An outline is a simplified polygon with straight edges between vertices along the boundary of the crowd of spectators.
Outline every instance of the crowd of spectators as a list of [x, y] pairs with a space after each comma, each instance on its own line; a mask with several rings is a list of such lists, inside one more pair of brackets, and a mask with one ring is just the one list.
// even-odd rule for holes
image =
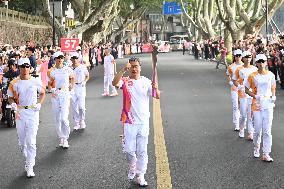
[[268, 69], [274, 73], [276, 81], [279, 81], [281, 89], [284, 89], [284, 35], [277, 35], [273, 34], [268, 40], [261, 35], [246, 35], [243, 39], [233, 42], [232, 48], [228, 49], [225, 45], [224, 41], [221, 37], [208, 40], [204, 40], [200, 42], [194, 42], [196, 41], [189, 42], [188, 49], [190, 54], [194, 55], [195, 59], [200, 59], [207, 60], [216, 61], [217, 63], [216, 69], [219, 69], [219, 64], [224, 64], [226, 68], [231, 63], [235, 60], [233, 60], [232, 52], [237, 49], [244, 51], [250, 51], [253, 57], [251, 64], [255, 64], [255, 59], [256, 55], [262, 53], [266, 55], [268, 59]]

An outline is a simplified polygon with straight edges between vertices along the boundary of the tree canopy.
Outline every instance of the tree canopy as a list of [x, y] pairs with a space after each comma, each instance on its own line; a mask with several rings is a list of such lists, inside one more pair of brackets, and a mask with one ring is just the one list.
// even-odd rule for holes
[[[183, 25], [191, 34], [193, 26], [196, 30], [196, 37], [206, 39], [218, 36], [221, 30], [232, 40], [237, 40], [246, 34], [258, 33], [265, 23], [266, 16], [265, 11], [265, 7], [262, 0], [172, 0], [181, 4], [183, 9], [183, 13], [180, 17]], [[63, 26], [56, 19], [56, 32], [59, 37], [64, 35], [73, 36], [82, 33], [84, 41], [89, 41], [98, 42], [107, 36], [112, 40], [124, 30], [130, 23], [137, 24], [147, 10], [157, 10], [161, 13], [163, 0], [63, 0], [70, 2], [75, 11], [77, 19], [82, 23], [66, 33]], [[49, 5], [49, 0], [11, 0], [8, 7], [25, 12], [35, 13], [36, 9], [42, 10], [43, 17], [44, 15], [47, 21], [52, 25], [52, 14]], [[269, 13], [268, 18], [270, 19], [279, 7], [283, 4], [284, 0], [268, 0]], [[119, 27], [114, 33], [112, 30], [112, 25], [115, 21]]]

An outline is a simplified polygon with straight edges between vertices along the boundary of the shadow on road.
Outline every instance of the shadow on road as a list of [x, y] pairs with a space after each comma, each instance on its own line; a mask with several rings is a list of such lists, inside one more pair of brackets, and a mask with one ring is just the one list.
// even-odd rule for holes
[[81, 130], [73, 131], [75, 130], [71, 131], [71, 132], [69, 136], [69, 140], [72, 140], [72, 143], [78, 140], [78, 139], [82, 140], [82, 136], [84, 133], [85, 129], [79, 129]]
[[68, 150], [66, 150], [60, 147], [58, 147], [46, 156], [43, 158], [39, 160], [37, 164], [40, 165], [42, 166], [40, 167], [60, 167], [60, 166], [64, 160], [66, 158], [62, 157], [67, 153], [68, 153]]
[[26, 172], [22, 172], [24, 173], [20, 176], [14, 178], [11, 182], [8, 188], [11, 189], [15, 189], [20, 188], [24, 189], [25, 188], [30, 188], [29, 185], [33, 183], [33, 179], [28, 179], [26, 176]]
[[4, 130], [9, 131], [17, 128], [13, 127], [8, 127], [6, 123], [0, 122], [0, 130]]

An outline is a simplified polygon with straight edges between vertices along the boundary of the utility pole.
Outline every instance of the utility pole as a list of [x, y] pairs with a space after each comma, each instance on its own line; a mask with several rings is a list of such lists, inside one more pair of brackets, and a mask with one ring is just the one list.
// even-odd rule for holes
[[54, 0], [52, 1], [52, 5], [53, 13], [52, 11], [53, 15], [53, 26], [52, 24], [53, 30], [53, 46], [55, 46], [55, 11]]
[[266, 12], [266, 41], [267, 39], [266, 43], [268, 46], [269, 42], [268, 40], [269, 40], [268, 34], [269, 36], [268, 23], [268, 13], [269, 15], [268, 10], [268, 0], [265, 0]]

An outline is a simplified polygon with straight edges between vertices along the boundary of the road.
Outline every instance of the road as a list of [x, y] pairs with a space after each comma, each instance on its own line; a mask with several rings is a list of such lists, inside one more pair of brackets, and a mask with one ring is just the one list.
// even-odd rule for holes
[[[284, 107], [284, 91], [278, 91], [272, 131], [273, 138], [272, 157], [276, 160], [272, 163], [265, 163], [252, 157], [252, 143], [238, 138], [238, 134], [233, 131], [229, 90], [224, 79], [224, 68], [216, 70], [214, 62], [197, 61], [188, 55], [182, 56], [180, 52], [165, 54], [160, 54], [158, 66], [159, 78], [159, 86], [162, 91], [162, 97], [160, 102], [165, 145], [165, 153], [157, 155], [162, 157], [156, 158], [155, 150], [159, 149], [159, 145], [154, 143], [154, 135], [161, 131], [154, 129], [153, 119], [151, 118], [148, 150], [149, 158], [148, 170], [145, 177], [151, 189], [161, 185], [161, 180], [165, 175], [170, 174], [170, 178], [165, 179], [171, 183], [172, 188], [182, 189], [195, 188], [284, 188], [284, 117], [283, 113]], [[23, 161], [17, 142], [16, 128], [7, 128], [3, 125], [0, 126], [0, 143], [1, 153], [0, 188], [80, 188], [138, 188], [135, 182], [129, 183], [127, 179], [127, 164], [121, 148], [121, 125], [119, 121], [122, 102], [121, 91], [119, 97], [102, 97], [103, 87], [103, 78], [102, 65], [91, 72], [91, 78], [87, 85], [87, 97], [86, 101], [87, 107], [86, 119], [87, 126], [85, 130], [71, 133], [70, 140], [70, 147], [67, 151], [57, 147], [58, 143], [56, 136], [51, 108], [50, 96], [48, 94], [40, 115], [41, 121], [37, 138], [37, 154], [35, 170], [36, 178], [26, 180]], [[142, 75], [151, 77], [151, 60], [149, 54], [137, 55], [142, 60]], [[169, 171], [155, 173], [157, 168], [164, 160], [168, 160]], [[127, 59], [117, 60], [119, 69], [126, 63]], [[72, 120], [70, 126], [75, 126]]]

